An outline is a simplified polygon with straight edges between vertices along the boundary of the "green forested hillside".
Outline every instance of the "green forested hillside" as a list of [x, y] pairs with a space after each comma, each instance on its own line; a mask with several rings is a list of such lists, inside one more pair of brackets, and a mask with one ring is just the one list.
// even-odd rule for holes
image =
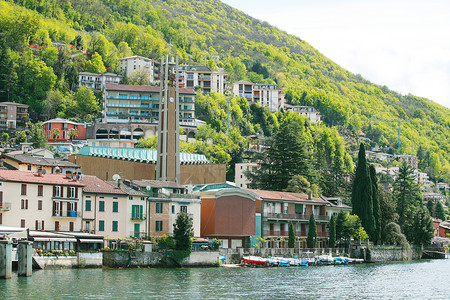
[[[396, 149], [397, 127], [394, 123], [381, 122], [376, 119], [392, 120], [396, 119], [409, 120], [410, 124], [402, 123], [402, 152], [416, 154], [420, 145], [419, 157], [422, 163], [422, 169], [431, 168], [437, 173], [450, 172], [450, 110], [429, 100], [411, 95], [404, 96], [389, 90], [387, 86], [380, 86], [370, 83], [361, 76], [350, 73], [328, 59], [306, 42], [215, 0], [91, 0], [12, 0], [0, 2], [0, 32], [4, 44], [0, 61], [0, 98], [30, 103], [37, 113], [44, 113], [48, 107], [48, 92], [57, 90], [64, 103], [59, 110], [76, 106], [77, 99], [70, 90], [76, 80], [74, 73], [85, 70], [104, 71], [102, 63], [113, 71], [117, 70], [118, 58], [133, 54], [156, 58], [168, 52], [167, 45], [170, 41], [174, 45], [172, 49], [186, 63], [204, 64], [212, 68], [223, 67], [230, 75], [230, 81], [248, 79], [257, 82], [275, 82], [285, 91], [287, 101], [293, 104], [312, 105], [320, 110], [327, 125], [334, 126], [343, 134], [354, 137], [360, 129], [375, 142]], [[86, 60], [85, 56], [76, 56], [72, 48], [67, 50], [71, 63], [64, 64], [50, 42], [69, 43], [97, 54], [95, 63]], [[28, 44], [37, 44], [42, 46], [38, 62], [34, 61], [28, 50]], [[253, 133], [263, 126], [252, 124], [240, 124], [238, 128]], [[17, 72], [8, 73], [8, 64], [12, 65]], [[219, 131], [224, 129], [223, 124], [212, 127]], [[67, 109], [66, 118], [75, 111]], [[33, 76], [40, 77], [39, 81], [32, 80]]]

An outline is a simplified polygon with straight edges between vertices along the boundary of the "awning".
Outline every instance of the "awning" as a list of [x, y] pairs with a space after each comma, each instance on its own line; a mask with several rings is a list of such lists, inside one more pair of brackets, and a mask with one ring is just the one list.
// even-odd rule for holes
[[34, 237], [33, 240], [36, 241], [42, 241], [46, 242], [49, 241], [66, 242], [76, 242], [76, 239], [74, 238], [58, 238], [40, 237]]
[[79, 242], [82, 243], [103, 243], [103, 240], [97, 239], [79, 239]]

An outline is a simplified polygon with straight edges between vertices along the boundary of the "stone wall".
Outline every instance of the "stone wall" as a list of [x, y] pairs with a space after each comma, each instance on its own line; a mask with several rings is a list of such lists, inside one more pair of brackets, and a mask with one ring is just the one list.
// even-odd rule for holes
[[105, 251], [103, 254], [103, 266], [111, 268], [125, 268], [148, 267], [207, 267], [218, 266], [219, 255], [219, 251], [195, 251], [191, 253], [189, 257], [186, 258], [179, 263], [172, 259], [169, 252], [165, 253], [164, 251], [158, 252], [125, 251]]
[[362, 258], [369, 262], [378, 262], [397, 261], [401, 261], [414, 260], [421, 259], [422, 255], [422, 250], [413, 246], [409, 247], [405, 247], [392, 245], [385, 245], [381, 246], [365, 246], [357, 247], [352, 250], [352, 257]]
[[78, 253], [77, 255], [71, 256], [33, 256], [34, 264], [34, 268], [45, 269], [50, 269], [73, 268], [102, 268], [103, 254], [101, 253]]
[[301, 257], [313, 257], [317, 255], [321, 255], [330, 254], [333, 256], [349, 256], [344, 248], [316, 248], [312, 249], [294, 248], [239, 248], [237, 249], [220, 249], [220, 255], [225, 256], [226, 258], [226, 263], [231, 264], [237, 264], [241, 262], [243, 256], [247, 256], [272, 257], [288, 257], [288, 258], [296, 256], [300, 258]]

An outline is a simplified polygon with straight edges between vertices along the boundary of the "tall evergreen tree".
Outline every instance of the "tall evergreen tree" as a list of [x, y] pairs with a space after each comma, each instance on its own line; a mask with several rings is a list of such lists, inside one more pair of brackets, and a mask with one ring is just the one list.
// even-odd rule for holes
[[432, 239], [434, 235], [434, 231], [433, 222], [427, 209], [423, 207], [421, 207], [416, 210], [414, 217], [413, 226], [412, 231], [414, 232], [413, 239], [409, 241], [417, 245], [427, 246], [431, 244]]
[[375, 221], [373, 213], [372, 189], [372, 185], [369, 172], [369, 169], [367, 165], [365, 153], [365, 148], [363, 143], [361, 143], [360, 148], [358, 155], [358, 162], [353, 182], [351, 199], [352, 203], [352, 212], [357, 215], [360, 219], [364, 228], [368, 232], [375, 232]]
[[295, 238], [296, 240], [294, 226], [292, 222], [289, 222], [289, 233], [288, 248], [295, 248]]
[[317, 239], [317, 231], [315, 218], [313, 213], [311, 213], [309, 221], [309, 229], [307, 239], [307, 247], [310, 248], [314, 248], [316, 247]]
[[370, 177], [372, 185], [372, 196], [373, 210], [373, 214], [375, 225], [374, 231], [369, 233], [370, 238], [374, 243], [378, 243], [381, 239], [381, 214], [379, 197], [378, 188], [378, 184], [375, 167], [371, 164], [369, 168]]
[[336, 226], [335, 224], [336, 230], [335, 229], [336, 235], [336, 239], [338, 242], [343, 239], [344, 239], [346, 235], [345, 231], [347, 216], [347, 214], [342, 210], [341, 209], [336, 218]]
[[175, 247], [176, 250], [181, 250], [190, 252], [192, 249], [192, 243], [191, 238], [193, 235], [193, 229], [191, 221], [186, 213], [180, 212], [177, 217], [174, 225], [173, 232]]
[[442, 204], [440, 200], [437, 200], [435, 211], [435, 217], [439, 219], [444, 221], [446, 220], [446, 216], [443, 205]]
[[333, 215], [330, 220], [329, 227], [329, 248], [334, 248], [336, 245], [336, 217]]

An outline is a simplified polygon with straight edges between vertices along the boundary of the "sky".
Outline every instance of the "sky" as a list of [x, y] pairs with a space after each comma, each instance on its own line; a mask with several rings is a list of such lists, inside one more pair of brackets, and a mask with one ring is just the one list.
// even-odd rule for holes
[[405, 95], [410, 93], [414, 95], [424, 97], [450, 108], [450, 0], [444, 0], [277, 0], [221, 0], [225, 3], [255, 18], [262, 20], [304, 40], [327, 57], [352, 73], [360, 74], [366, 79], [376, 84], [388, 86], [390, 89]]

